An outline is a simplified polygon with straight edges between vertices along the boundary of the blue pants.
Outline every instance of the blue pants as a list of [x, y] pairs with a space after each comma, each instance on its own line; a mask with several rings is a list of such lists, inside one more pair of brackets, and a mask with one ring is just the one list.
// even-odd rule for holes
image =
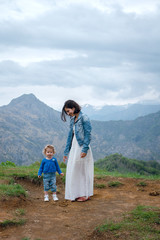
[[57, 188], [56, 187], [56, 173], [45, 173], [43, 176], [44, 191], [46, 191], [51, 190], [52, 192], [56, 192]]

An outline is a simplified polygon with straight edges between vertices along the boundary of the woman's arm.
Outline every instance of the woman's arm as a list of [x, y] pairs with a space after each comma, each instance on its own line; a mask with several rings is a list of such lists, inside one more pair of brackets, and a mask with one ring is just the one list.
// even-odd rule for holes
[[84, 155], [87, 154], [88, 148], [89, 150], [89, 146], [91, 139], [91, 131], [92, 129], [90, 121], [87, 115], [83, 115], [82, 118], [83, 122], [84, 136], [84, 140], [82, 149], [82, 153], [85, 153], [85, 154], [81, 154], [83, 155], [80, 157], [84, 157]]
[[74, 119], [71, 119], [70, 124], [70, 129], [68, 134], [66, 146], [64, 152], [64, 156], [67, 156], [70, 150], [73, 136], [73, 129]]

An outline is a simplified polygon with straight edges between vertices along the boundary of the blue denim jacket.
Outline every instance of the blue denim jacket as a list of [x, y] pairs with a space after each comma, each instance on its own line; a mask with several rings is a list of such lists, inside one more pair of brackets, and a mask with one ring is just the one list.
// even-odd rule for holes
[[70, 121], [70, 128], [67, 140], [67, 142], [64, 153], [64, 156], [67, 156], [71, 148], [73, 135], [73, 127], [75, 123], [75, 135], [78, 142], [79, 146], [83, 146], [82, 148], [82, 152], [87, 153], [91, 139], [91, 129], [92, 129], [90, 121], [87, 115], [84, 114], [80, 111], [78, 118], [76, 122], [74, 122], [75, 118], [76, 117], [72, 117]]

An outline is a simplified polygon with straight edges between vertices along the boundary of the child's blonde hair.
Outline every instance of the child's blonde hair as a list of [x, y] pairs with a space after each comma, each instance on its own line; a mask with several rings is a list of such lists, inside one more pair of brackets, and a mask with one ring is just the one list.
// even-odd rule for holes
[[47, 155], [46, 154], [46, 152], [48, 148], [52, 149], [54, 154], [55, 154], [55, 149], [53, 145], [46, 145], [43, 150], [43, 154]]

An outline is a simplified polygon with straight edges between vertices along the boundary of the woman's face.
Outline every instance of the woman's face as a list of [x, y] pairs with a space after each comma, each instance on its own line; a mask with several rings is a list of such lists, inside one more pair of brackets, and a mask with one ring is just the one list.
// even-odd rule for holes
[[76, 108], [65, 108], [65, 111], [67, 115], [71, 116], [71, 117], [75, 115], [74, 113], [75, 109]]

